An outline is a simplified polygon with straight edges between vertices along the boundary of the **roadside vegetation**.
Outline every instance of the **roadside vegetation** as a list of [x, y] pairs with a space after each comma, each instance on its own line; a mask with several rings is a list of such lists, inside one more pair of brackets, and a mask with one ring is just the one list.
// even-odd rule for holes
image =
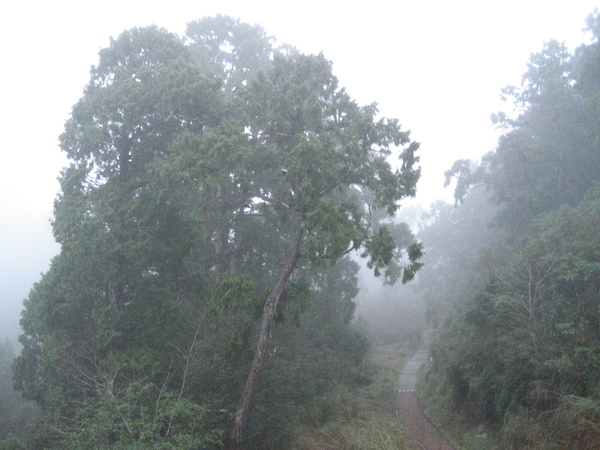
[[548, 41], [540, 52], [532, 55], [521, 85], [504, 89], [506, 109], [492, 117], [504, 133], [496, 150], [477, 162], [458, 160], [447, 174], [449, 182], [455, 179], [457, 206], [437, 204], [430, 212], [419, 235], [428, 249], [424, 271], [419, 275], [431, 323], [438, 327], [438, 337], [432, 346], [433, 365], [422, 385], [429, 411], [454, 437], [454, 441], [465, 448], [539, 449], [556, 448], [599, 449], [600, 445], [600, 350], [600, 154], [600, 16], [596, 13], [588, 18], [588, 27], [594, 41], [571, 52], [560, 42]]
[[412, 448], [398, 419], [395, 404], [396, 391], [401, 368], [407, 356], [414, 350], [413, 346], [400, 343], [375, 345], [371, 349], [364, 368], [364, 385], [353, 389], [337, 386], [306, 409], [303, 415], [302, 423], [290, 448], [299, 449], [405, 449]]

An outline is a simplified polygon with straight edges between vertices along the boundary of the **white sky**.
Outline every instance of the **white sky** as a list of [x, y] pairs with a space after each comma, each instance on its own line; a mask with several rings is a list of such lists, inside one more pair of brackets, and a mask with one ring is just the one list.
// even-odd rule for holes
[[596, 0], [506, 0], [502, 1], [432, 0], [350, 2], [346, 1], [308, 0], [296, 3], [277, 1], [137, 1], [10, 1], [0, 6], [0, 50], [3, 63], [0, 72], [0, 129], [2, 136], [0, 151], [0, 337], [16, 334], [20, 303], [58, 249], [52, 239], [49, 223], [53, 201], [58, 191], [57, 175], [66, 163], [58, 148], [57, 139], [73, 104], [80, 98], [92, 64], [96, 64], [98, 51], [127, 28], [156, 24], [183, 36], [187, 22], [209, 15], [224, 13], [262, 27], [271, 35], [308, 53], [323, 52], [332, 62], [340, 82], [359, 103], [379, 102], [382, 115], [397, 118], [421, 145], [422, 180], [419, 186], [419, 200], [426, 203], [438, 197], [451, 198], [451, 193], [442, 191], [443, 173], [457, 158], [477, 158], [494, 148], [498, 137], [488, 118], [500, 108], [499, 93], [503, 86], [518, 83], [531, 53], [540, 51], [544, 42], [553, 39], [566, 42], [571, 49], [590, 40], [582, 31], [586, 18], [600, 3]]

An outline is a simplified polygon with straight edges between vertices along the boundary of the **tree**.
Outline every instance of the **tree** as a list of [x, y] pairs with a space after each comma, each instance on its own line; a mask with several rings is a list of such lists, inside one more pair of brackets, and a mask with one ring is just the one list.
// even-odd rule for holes
[[[289, 448], [289, 438], [298, 432], [298, 425], [307, 422], [307, 412], [323, 404], [323, 398], [337, 389], [359, 385], [365, 381], [364, 370], [369, 344], [366, 338], [351, 320], [355, 306], [353, 300], [358, 290], [357, 283], [358, 264], [347, 256], [319, 272], [308, 272], [297, 267], [295, 281], [288, 285], [280, 300], [273, 327], [269, 362], [265, 368], [261, 383], [244, 437], [244, 448]], [[305, 302], [298, 299], [303, 291], [305, 296]], [[302, 278], [298, 281], [298, 272], [302, 272]]]
[[598, 156], [596, 123], [591, 102], [594, 96], [586, 94], [593, 56], [592, 48], [580, 48], [577, 55], [571, 55], [564, 44], [552, 41], [545, 44], [542, 52], [532, 55], [520, 87], [510, 86], [502, 90], [502, 98], [511, 105], [517, 116], [512, 118], [510, 113], [502, 112], [492, 115], [492, 121], [507, 132], [499, 139], [498, 148], [484, 157], [479, 165], [473, 165], [468, 161], [459, 160], [446, 174], [448, 182], [453, 176], [458, 179], [456, 194], [458, 201], [473, 186], [483, 184], [492, 192], [493, 200], [503, 206], [497, 218], [516, 232], [528, 225], [537, 216], [564, 204], [573, 204], [581, 200], [596, 178], [600, 170], [600, 160]]
[[[173, 353], [173, 349], [188, 349], [191, 332], [181, 310], [206, 287], [189, 281], [186, 260], [193, 247], [192, 221], [183, 215], [182, 200], [174, 187], [158, 177], [157, 164], [167, 155], [184, 133], [200, 133], [218, 119], [220, 82], [207, 76], [178, 37], [155, 27], [126, 31], [101, 52], [99, 64], [92, 68], [90, 80], [80, 101], [76, 104], [61, 136], [61, 147], [72, 163], [61, 175], [61, 192], [55, 203], [54, 235], [62, 250], [40, 282], [35, 285], [26, 301], [21, 324], [24, 332], [20, 339], [24, 349], [14, 368], [18, 387], [42, 406], [48, 439], [66, 439], [74, 433], [95, 437], [88, 444], [100, 445], [139, 440], [144, 423], [131, 424], [131, 419], [139, 412], [139, 420], [153, 420], [142, 411], [155, 411], [156, 439], [179, 439], [171, 425], [164, 426], [182, 405], [187, 351]], [[139, 393], [140, 410], [128, 416], [121, 407]], [[108, 420], [88, 420], [90, 415], [111, 410]], [[84, 424], [98, 424], [93, 433]], [[197, 404], [193, 416], [202, 409]], [[182, 435], [192, 431], [180, 428]]]
[[223, 88], [230, 91], [242, 88], [254, 77], [270, 66], [273, 49], [273, 38], [268, 37], [262, 27], [249, 25], [227, 16], [218, 15], [191, 22], [187, 25], [186, 36], [191, 42], [190, 48], [203, 66], [223, 81]]
[[427, 307], [427, 322], [434, 327], [441, 326], [461, 310], [470, 306], [464, 301], [485, 284], [478, 261], [479, 254], [507, 240], [507, 232], [497, 227], [492, 227], [492, 222], [498, 208], [490, 200], [490, 193], [479, 188], [468, 192], [461, 204], [453, 206], [445, 202], [435, 202], [422, 217], [419, 226], [418, 238], [428, 250], [423, 258], [424, 268], [419, 274], [415, 289], [422, 295]]
[[[414, 167], [418, 159], [415, 155], [418, 145], [410, 143], [408, 133], [401, 131], [397, 121], [381, 119], [375, 122], [376, 106], [358, 107], [343, 90], [338, 88], [337, 81], [331, 72], [331, 64], [322, 56], [292, 56], [276, 56], [271, 70], [254, 81], [244, 94], [250, 117], [249, 136], [253, 143], [248, 169], [257, 175], [253, 184], [260, 208], [274, 208], [281, 220], [291, 224], [291, 239], [288, 252], [278, 279], [265, 300], [256, 352], [236, 414], [230, 436], [230, 447], [240, 446], [252, 402], [267, 358], [272, 325], [280, 298], [299, 258], [305, 257], [315, 266], [322, 265], [325, 259], [335, 261], [350, 251], [365, 247], [372, 266], [378, 269], [392, 262], [396, 245], [384, 227], [374, 234], [361, 196], [368, 191], [373, 195], [373, 208], [384, 208], [390, 215], [396, 211], [400, 199], [413, 195], [420, 171]], [[401, 155], [402, 169], [394, 171], [386, 160], [394, 146], [405, 145]]]
[[[486, 281], [485, 286], [473, 294], [473, 302], [457, 325], [446, 331], [444, 352], [436, 353], [441, 363], [453, 367], [454, 375], [447, 377], [452, 390], [463, 392], [458, 403], [470, 412], [482, 412], [492, 422], [505, 421], [522, 408], [546, 417], [558, 414], [557, 405], [567, 396], [577, 396], [597, 403], [599, 348], [598, 309], [589, 302], [598, 292], [599, 267], [593, 255], [597, 248], [598, 190], [594, 189], [575, 207], [564, 206], [548, 214], [534, 225], [534, 234], [521, 239], [515, 247], [498, 246], [481, 259], [480, 265]], [[582, 427], [581, 431], [589, 437], [599, 435], [590, 427]]]
[[[266, 364], [273, 321], [307, 311], [309, 293], [319, 289], [308, 269], [320, 270], [361, 248], [376, 272], [394, 262], [407, 280], [417, 271], [421, 245], [407, 241], [398, 246], [389, 230], [372, 220], [379, 208], [393, 215], [401, 199], [414, 195], [419, 176], [417, 147], [396, 120], [378, 119], [375, 105], [360, 107], [338, 85], [326, 58], [273, 49], [263, 30], [228, 18], [219, 17], [191, 23], [187, 41], [156, 27], [127, 30], [100, 52], [100, 59], [61, 136], [61, 146], [72, 163], [61, 173], [61, 192], [56, 201], [53, 230], [62, 250], [29, 295], [22, 321], [24, 349], [15, 366], [18, 387], [42, 406], [47, 442], [75, 447], [84, 441], [98, 445], [176, 445], [182, 448], [213, 444], [222, 439], [233, 394], [239, 390], [249, 363], [254, 359], [233, 424], [230, 445], [239, 445], [260, 377]], [[345, 311], [345, 320], [331, 320], [332, 329], [340, 336], [350, 313]], [[399, 147], [400, 167], [395, 170], [387, 158]], [[351, 308], [352, 287], [344, 286], [348, 293], [340, 306]], [[253, 355], [250, 346], [256, 337], [258, 345]], [[400, 276], [387, 269], [389, 279]]]
[[[599, 347], [598, 308], [589, 300], [598, 298], [598, 181], [600, 177], [597, 118], [598, 106], [598, 13], [589, 18], [590, 29], [595, 30], [595, 42], [570, 54], [563, 45], [553, 41], [546, 44], [541, 53], [532, 56], [520, 88], [507, 88], [503, 94], [514, 99], [516, 118], [502, 112], [493, 119], [507, 131], [500, 139], [497, 150], [485, 156], [479, 166], [465, 160], [458, 160], [446, 176], [458, 178], [457, 197], [465, 201], [451, 214], [458, 217], [475, 205], [471, 202], [486, 193], [497, 202], [499, 214], [489, 207], [478, 207], [482, 217], [496, 216], [493, 232], [504, 239], [490, 239], [491, 230], [476, 224], [475, 231], [461, 229], [461, 222], [453, 223], [450, 230], [442, 230], [444, 215], [437, 214], [432, 227], [421, 236], [435, 258], [425, 262], [445, 265], [443, 259], [454, 262], [457, 255], [467, 255], [463, 264], [454, 264], [453, 282], [463, 284], [455, 297], [456, 311], [450, 314], [433, 349], [434, 361], [433, 378], [449, 392], [447, 400], [453, 411], [461, 411], [470, 418], [475, 416], [500, 431], [501, 446], [522, 448], [527, 446], [596, 448], [600, 439], [597, 428], [599, 406], [598, 389]], [[465, 263], [477, 268], [477, 282], [473, 283], [462, 270]], [[473, 243], [487, 234], [487, 246], [473, 253]], [[441, 246], [430, 240], [431, 231], [437, 231]], [[476, 184], [487, 186], [487, 192], [473, 189]], [[444, 299], [452, 293], [441, 291]], [[459, 247], [446, 248], [448, 242]]]

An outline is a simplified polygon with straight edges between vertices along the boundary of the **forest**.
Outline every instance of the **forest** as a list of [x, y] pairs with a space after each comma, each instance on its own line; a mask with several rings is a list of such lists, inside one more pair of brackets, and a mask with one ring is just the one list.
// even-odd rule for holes
[[[478, 161], [459, 159], [446, 173], [446, 184], [455, 190], [455, 205], [437, 201], [408, 225], [401, 202], [415, 196], [420, 175], [419, 144], [396, 118], [380, 117], [376, 104], [360, 105], [340, 86], [325, 55], [307, 55], [288, 45], [278, 45], [262, 28], [222, 15], [190, 22], [184, 37], [155, 26], [126, 30], [100, 51], [80, 100], [74, 105], [59, 140], [70, 163], [61, 173], [51, 229], [61, 249], [24, 302], [20, 353], [16, 355], [8, 342], [0, 346], [0, 449], [153, 448], [172, 449], [303, 448], [302, 434], [324, 426], [336, 413], [353, 420], [360, 414], [355, 393], [377, 379], [372, 348], [381, 343], [413, 342], [426, 327], [433, 337], [430, 364], [422, 375], [419, 393], [431, 417], [456, 448], [598, 448], [600, 442], [600, 18], [595, 12], [586, 23], [595, 40], [572, 51], [554, 40], [532, 55], [520, 85], [503, 89], [504, 110], [491, 115], [501, 134], [497, 148]], [[376, 277], [390, 299], [364, 315], [355, 314], [364, 268]], [[404, 448], [401, 429], [388, 448]], [[346, 443], [344, 448], [385, 448]]]
[[497, 435], [499, 448], [598, 448], [600, 442], [600, 251], [600, 18], [597, 13], [588, 18], [588, 28], [595, 40], [570, 54], [561, 42], [547, 42], [541, 52], [532, 55], [520, 86], [503, 89], [506, 110], [492, 115], [492, 120], [503, 132], [496, 149], [477, 162], [459, 159], [446, 173], [448, 183], [454, 183], [457, 207], [437, 203], [423, 218], [422, 239], [426, 249], [425, 269], [419, 274], [428, 308], [428, 320], [438, 331], [438, 338], [432, 348], [433, 362], [425, 388], [432, 408], [442, 407], [438, 419], [455, 432], [455, 438], [467, 448], [485, 448], [473, 436]]

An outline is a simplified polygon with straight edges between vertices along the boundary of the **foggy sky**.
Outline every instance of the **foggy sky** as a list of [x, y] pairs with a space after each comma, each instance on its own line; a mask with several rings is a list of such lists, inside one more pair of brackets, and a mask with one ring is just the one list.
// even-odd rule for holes
[[139, 0], [91, 2], [59, 1], [12, 2], [2, 10], [1, 47], [4, 64], [0, 74], [2, 143], [0, 173], [0, 337], [17, 335], [20, 304], [58, 250], [50, 232], [51, 205], [58, 191], [57, 178], [66, 161], [58, 148], [58, 138], [72, 105], [78, 100], [100, 49], [108, 45], [110, 36], [116, 37], [126, 28], [156, 24], [183, 36], [187, 22], [220, 12], [263, 27], [281, 43], [290, 43], [306, 53], [325, 53], [341, 83], [359, 103], [378, 102], [383, 116], [396, 117], [422, 145], [420, 153], [423, 172], [417, 201], [427, 203], [438, 197], [450, 199], [451, 193], [442, 191], [443, 173], [456, 158], [476, 158], [495, 148], [498, 136], [488, 117], [500, 108], [499, 89], [509, 84], [518, 84], [530, 54], [541, 50], [543, 42], [553, 39], [566, 42], [571, 49], [590, 40], [582, 32], [586, 18], [598, 3], [590, 0], [485, 2], [481, 1], [372, 1], [354, 5], [339, 1], [303, 1], [296, 4], [273, 1], [173, 1], [153, 5]]

